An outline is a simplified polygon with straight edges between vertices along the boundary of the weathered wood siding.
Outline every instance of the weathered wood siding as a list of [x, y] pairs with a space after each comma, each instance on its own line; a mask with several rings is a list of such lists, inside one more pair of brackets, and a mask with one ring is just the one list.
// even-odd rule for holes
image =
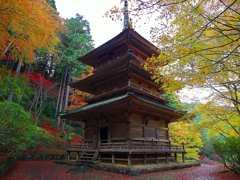
[[134, 139], [142, 140], [150, 140], [159, 141], [160, 144], [164, 144], [168, 143], [168, 130], [167, 126], [168, 126], [167, 122], [162, 120], [157, 120], [151, 117], [142, 117], [141, 115], [137, 114], [132, 114], [129, 119], [130, 121], [130, 137]]
[[122, 123], [120, 124], [112, 124], [112, 139], [115, 140], [123, 138], [125, 138], [126, 140], [127, 136], [127, 132], [128, 128], [126, 123]]
[[97, 127], [85, 127], [84, 139], [85, 141], [88, 140], [93, 140], [94, 134], [96, 137], [97, 133]]
[[142, 116], [137, 114], [132, 114], [129, 118], [130, 124], [131, 122], [130, 127], [130, 137], [133, 138], [143, 138], [143, 126], [144, 128], [143, 120]]
[[157, 130], [158, 138], [159, 139], [165, 140], [169, 140], [168, 137], [168, 123], [166, 121], [160, 120], [159, 121], [159, 126]]

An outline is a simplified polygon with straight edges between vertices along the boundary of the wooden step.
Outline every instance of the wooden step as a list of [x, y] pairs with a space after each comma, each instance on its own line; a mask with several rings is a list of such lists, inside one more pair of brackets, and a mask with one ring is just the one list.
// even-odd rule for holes
[[92, 151], [86, 151], [82, 152], [80, 157], [78, 161], [79, 162], [87, 161], [91, 162], [95, 162], [97, 158], [98, 154], [98, 151], [94, 151], [90, 150]]
[[81, 154], [85, 155], [94, 156], [95, 153], [88, 153], [84, 152]]
[[80, 158], [83, 159], [92, 159], [92, 157], [89, 157], [85, 156], [87, 157], [84, 156]]

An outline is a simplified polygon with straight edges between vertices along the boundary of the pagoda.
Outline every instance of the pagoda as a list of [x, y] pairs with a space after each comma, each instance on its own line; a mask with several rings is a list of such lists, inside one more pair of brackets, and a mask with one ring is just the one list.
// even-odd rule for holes
[[[172, 146], [169, 139], [169, 131], [168, 124], [176, 121], [184, 115], [166, 104], [169, 102], [161, 96], [165, 94], [160, 85], [154, 83], [149, 72], [145, 71], [142, 67], [148, 57], [159, 55], [159, 49], [152, 44], [127, 25], [125, 23], [123, 31], [119, 34], [107, 42], [79, 59], [78, 60], [94, 68], [92, 75], [74, 83], [70, 84], [71, 87], [91, 94], [91, 96], [85, 99], [86, 105], [74, 110], [66, 112], [60, 116], [63, 119], [84, 123], [84, 134], [83, 143], [76, 145], [68, 145], [67, 149], [68, 155], [73, 152], [77, 153], [76, 157], [77, 161], [94, 161], [110, 163], [125, 163], [130, 166], [140, 162], [144, 164], [151, 163], [177, 161], [177, 155], [180, 154], [184, 163], [184, 146]], [[128, 17], [125, 16], [126, 22]]]

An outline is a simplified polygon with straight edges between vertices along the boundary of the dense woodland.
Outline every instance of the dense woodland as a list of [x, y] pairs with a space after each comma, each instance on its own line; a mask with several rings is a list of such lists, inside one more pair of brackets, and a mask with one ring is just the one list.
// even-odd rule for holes
[[[220, 162], [233, 171], [240, 174], [240, 139], [239, 135], [240, 121], [240, 95], [239, 26], [239, 2], [235, 0], [186, 1], [172, 0], [151, 0], [147, 1], [137, 0], [129, 0], [129, 12], [133, 27], [137, 25], [141, 19], [154, 17], [156, 23], [150, 32], [154, 43], [161, 51], [159, 57], [150, 57], [142, 67], [150, 72], [157, 83], [161, 84], [172, 107], [189, 112], [179, 121], [170, 125], [170, 136], [172, 144], [177, 144], [185, 143], [187, 152], [186, 157], [188, 161], [202, 160], [206, 163]], [[81, 126], [77, 124], [72, 126], [73, 134], [68, 134], [68, 125], [62, 124], [58, 117], [59, 112], [77, 108], [84, 104], [84, 99], [88, 94], [69, 88], [68, 83], [85, 77], [91, 74], [92, 69], [76, 60], [80, 56], [84, 55], [94, 49], [94, 44], [91, 36], [89, 22], [80, 15], [70, 19], [63, 19], [59, 17], [54, 0], [19, 1], [13, 0], [2, 0], [0, 11], [0, 57], [0, 155], [9, 155], [18, 154], [29, 149], [52, 145], [64, 150], [66, 141], [69, 137], [72, 143], [79, 143], [81, 138], [74, 140], [74, 136], [80, 136], [82, 132]], [[211, 90], [204, 102], [198, 101], [187, 103], [182, 103], [178, 92], [184, 88], [193, 89], [197, 88]], [[122, 19], [122, 8], [114, 7], [105, 14], [115, 20]]]

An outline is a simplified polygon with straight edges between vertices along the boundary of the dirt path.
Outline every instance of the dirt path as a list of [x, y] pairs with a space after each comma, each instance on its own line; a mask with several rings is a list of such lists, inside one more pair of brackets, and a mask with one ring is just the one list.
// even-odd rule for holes
[[120, 180], [124, 179], [135, 180], [236, 180], [240, 179], [240, 176], [233, 174], [229, 172], [225, 173], [218, 173], [226, 168], [220, 165], [203, 165], [199, 167], [188, 168], [177, 170], [173, 170], [165, 172], [151, 173], [132, 177], [115, 173], [93, 170], [91, 172], [83, 173], [67, 173], [68, 170], [75, 168], [76, 167], [62, 164], [55, 164], [50, 161], [17, 161], [16, 165], [1, 179], [4, 180], [56, 180], [91, 180], [116, 180], [114, 179]]

